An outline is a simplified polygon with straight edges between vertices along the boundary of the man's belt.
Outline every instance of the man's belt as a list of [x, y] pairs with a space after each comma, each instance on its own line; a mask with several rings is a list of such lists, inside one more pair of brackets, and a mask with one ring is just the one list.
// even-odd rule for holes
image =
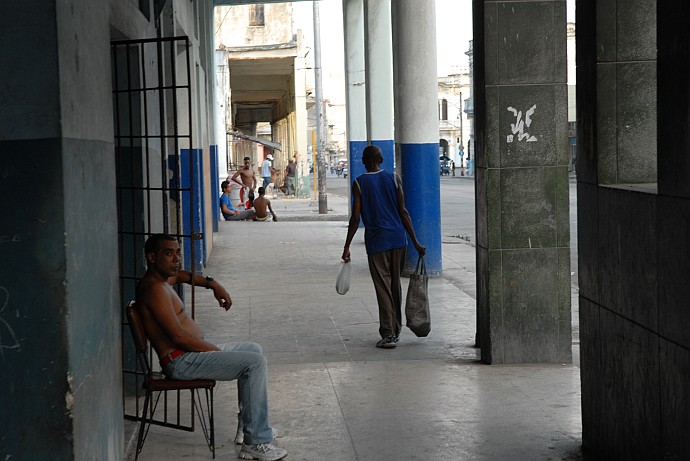
[[178, 357], [187, 352], [187, 351], [179, 349], [175, 349], [160, 359], [160, 365], [162, 368], [174, 360]]

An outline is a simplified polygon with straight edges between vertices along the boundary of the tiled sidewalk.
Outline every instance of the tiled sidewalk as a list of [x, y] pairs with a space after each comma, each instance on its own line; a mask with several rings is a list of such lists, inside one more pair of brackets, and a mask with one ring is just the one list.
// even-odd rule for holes
[[[217, 307], [210, 291], [197, 291], [196, 317], [211, 342], [250, 340], [261, 343], [269, 362], [271, 423], [280, 431], [276, 443], [286, 448], [292, 461], [469, 460], [516, 460], [581, 459], [580, 370], [571, 365], [487, 366], [477, 362], [478, 350], [473, 348], [475, 327], [474, 274], [474, 248], [469, 244], [444, 245], [443, 276], [430, 281], [433, 323], [429, 338], [417, 338], [405, 327], [398, 348], [390, 350], [377, 349], [378, 329], [377, 303], [367, 267], [361, 230], [352, 245], [353, 269], [350, 292], [343, 296], [336, 294], [334, 285], [346, 232], [347, 199], [329, 195], [330, 216], [342, 216], [340, 221], [313, 219], [312, 205], [305, 199], [279, 199], [273, 201], [279, 222], [221, 222], [206, 272], [221, 282], [230, 292], [234, 305], [228, 313]], [[200, 432], [190, 433], [152, 427], [140, 460], [212, 459]], [[216, 399], [217, 460], [235, 460], [240, 448], [232, 443], [236, 418], [236, 383], [220, 383]]]

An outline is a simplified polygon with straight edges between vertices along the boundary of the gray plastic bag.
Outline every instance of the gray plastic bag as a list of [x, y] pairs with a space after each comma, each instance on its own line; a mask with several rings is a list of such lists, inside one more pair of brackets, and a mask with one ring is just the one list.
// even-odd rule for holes
[[337, 293], [341, 295], [345, 295], [349, 290], [350, 286], [350, 282], [351, 264], [343, 261], [340, 265], [340, 269], [336, 281], [336, 289]]
[[415, 272], [411, 274], [406, 299], [405, 312], [407, 325], [414, 334], [419, 337], [425, 337], [430, 333], [431, 327], [431, 320], [428, 296], [428, 277], [425, 262], [423, 256], [419, 256]]

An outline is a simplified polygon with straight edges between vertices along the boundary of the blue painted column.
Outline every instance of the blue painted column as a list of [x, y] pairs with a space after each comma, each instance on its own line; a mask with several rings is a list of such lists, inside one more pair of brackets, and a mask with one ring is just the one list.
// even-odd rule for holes
[[391, 8], [391, 0], [365, 0], [365, 23], [366, 71], [367, 129], [367, 138], [369, 142], [381, 148], [383, 156], [382, 170], [394, 171], [395, 163], [394, 143], [393, 66]]
[[[442, 271], [439, 159], [438, 140], [438, 118], [437, 107], [438, 93], [437, 78], [435, 0], [396, 0], [393, 4], [393, 30], [395, 39], [394, 50], [396, 125], [396, 141], [398, 145], [400, 160], [398, 171], [402, 176], [406, 202], [418, 239], [427, 249], [426, 263], [429, 275], [438, 276]], [[405, 265], [405, 272], [411, 272], [418, 256], [411, 243]]]
[[[185, 235], [189, 235], [200, 232], [205, 234], [205, 227], [204, 210], [202, 202], [202, 165], [203, 151], [199, 149], [180, 149], [180, 171], [179, 186], [182, 190], [181, 197], [182, 202], [180, 205], [182, 213], [182, 230]], [[205, 265], [205, 258], [204, 241], [185, 238], [183, 242], [183, 270], [191, 271], [194, 263], [194, 271], [202, 272]], [[192, 257], [192, 242], [194, 246], [194, 254]], [[173, 161], [174, 157], [170, 156], [169, 161]]]
[[[219, 152], [218, 145], [210, 145], [210, 170], [211, 182], [210, 186], [211, 190], [211, 204], [209, 204], [213, 218], [212, 221], [212, 228], [213, 232], [218, 232], [219, 228], [220, 214], [219, 198], [221, 193], [218, 179], [220, 175], [219, 170]], [[210, 239], [210, 235], [205, 238]]]
[[365, 69], [364, 24], [364, 0], [343, 0], [343, 9], [345, 56], [347, 127], [349, 146], [348, 174], [350, 183], [358, 176], [366, 172], [365, 168], [361, 161], [363, 149], [367, 144], [366, 80]]

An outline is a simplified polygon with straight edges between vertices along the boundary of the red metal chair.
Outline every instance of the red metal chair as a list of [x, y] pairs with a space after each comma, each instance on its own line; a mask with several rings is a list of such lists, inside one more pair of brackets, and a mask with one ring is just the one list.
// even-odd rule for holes
[[[154, 414], [161, 394], [166, 391], [190, 390], [193, 404], [192, 408], [197, 410], [199, 419], [206, 441], [214, 459], [215, 459], [214, 421], [213, 410], [213, 392], [216, 384], [216, 380], [174, 380], [168, 379], [162, 374], [151, 370], [147, 354], [147, 340], [143, 323], [134, 300], [126, 307], [126, 313], [136, 349], [138, 360], [144, 375], [144, 388], [146, 392], [138, 433], [135, 460], [141, 452], [151, 424], [155, 424], [194, 432], [193, 419], [191, 426], [183, 426], [154, 420]], [[201, 395], [201, 390], [205, 391], [205, 399], [202, 400]], [[206, 402], [206, 413], [204, 409], [203, 400]]]

